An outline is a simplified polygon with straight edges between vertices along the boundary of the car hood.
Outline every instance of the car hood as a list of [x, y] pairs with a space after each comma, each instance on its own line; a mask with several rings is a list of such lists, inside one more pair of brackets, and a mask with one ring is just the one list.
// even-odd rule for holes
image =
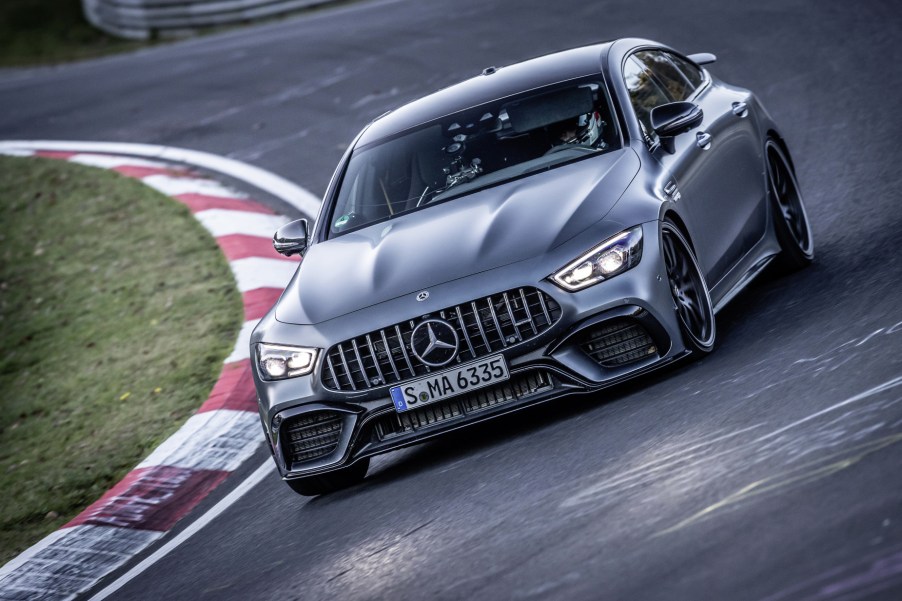
[[331, 239], [311, 246], [276, 308], [276, 319], [285, 323], [316, 324], [366, 307], [450, 281], [547, 253], [603, 218], [612, 208], [637, 173], [640, 164], [636, 153], [627, 148], [583, 160], [487, 189]]

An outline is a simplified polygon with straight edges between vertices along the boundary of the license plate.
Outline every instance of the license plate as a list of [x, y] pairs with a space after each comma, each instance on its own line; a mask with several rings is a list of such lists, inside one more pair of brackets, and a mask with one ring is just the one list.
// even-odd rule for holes
[[479, 361], [427, 376], [390, 389], [390, 393], [397, 412], [403, 412], [436, 402], [470, 391], [482, 388], [498, 382], [508, 380], [510, 376], [503, 356], [498, 354]]

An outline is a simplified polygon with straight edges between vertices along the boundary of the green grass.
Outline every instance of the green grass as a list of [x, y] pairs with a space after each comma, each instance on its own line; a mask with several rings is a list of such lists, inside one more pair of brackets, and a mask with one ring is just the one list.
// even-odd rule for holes
[[[14, 67], [68, 62], [137, 49], [178, 39], [185, 34], [158, 37], [157, 32], [153, 32], [149, 41], [124, 40], [107, 34], [89, 24], [83, 15], [81, 0], [0, 0], [0, 67]], [[352, 3], [357, 0], [332, 0], [325, 4], [302, 8], [291, 12], [253, 21], [253, 25], [268, 23], [290, 18], [300, 14], [310, 14]], [[195, 35], [209, 35], [248, 26], [247, 22], [199, 28]]]
[[67, 521], [100, 496], [181, 425], [207, 397], [232, 346], [243, 319], [241, 301], [226, 262], [213, 240], [181, 205], [135, 181], [111, 172], [48, 159], [0, 157], [0, 492], [0, 565]]
[[142, 47], [149, 43], [124, 40], [110, 36], [96, 29], [87, 22], [83, 16], [81, 0], [0, 0], [0, 66], [19, 66], [35, 64], [62, 62], [88, 58]]

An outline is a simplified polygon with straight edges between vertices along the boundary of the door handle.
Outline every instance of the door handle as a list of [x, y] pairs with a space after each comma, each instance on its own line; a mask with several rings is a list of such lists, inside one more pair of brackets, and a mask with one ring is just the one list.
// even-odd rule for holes
[[747, 116], [748, 112], [747, 103], [743, 102], [732, 102], [732, 113], [738, 117], [743, 118]]
[[711, 146], [712, 137], [709, 133], [705, 132], [698, 132], [696, 137], [697, 139], [697, 146], [703, 150], [707, 150]]

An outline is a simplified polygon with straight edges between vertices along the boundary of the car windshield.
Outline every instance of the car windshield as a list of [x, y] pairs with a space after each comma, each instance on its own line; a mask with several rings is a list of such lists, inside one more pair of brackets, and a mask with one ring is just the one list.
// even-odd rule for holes
[[514, 179], [619, 147], [620, 141], [605, 88], [599, 81], [589, 80], [563, 84], [504, 99], [448, 116], [402, 133], [355, 149], [343, 175], [330, 216], [330, 235], [334, 236]]

